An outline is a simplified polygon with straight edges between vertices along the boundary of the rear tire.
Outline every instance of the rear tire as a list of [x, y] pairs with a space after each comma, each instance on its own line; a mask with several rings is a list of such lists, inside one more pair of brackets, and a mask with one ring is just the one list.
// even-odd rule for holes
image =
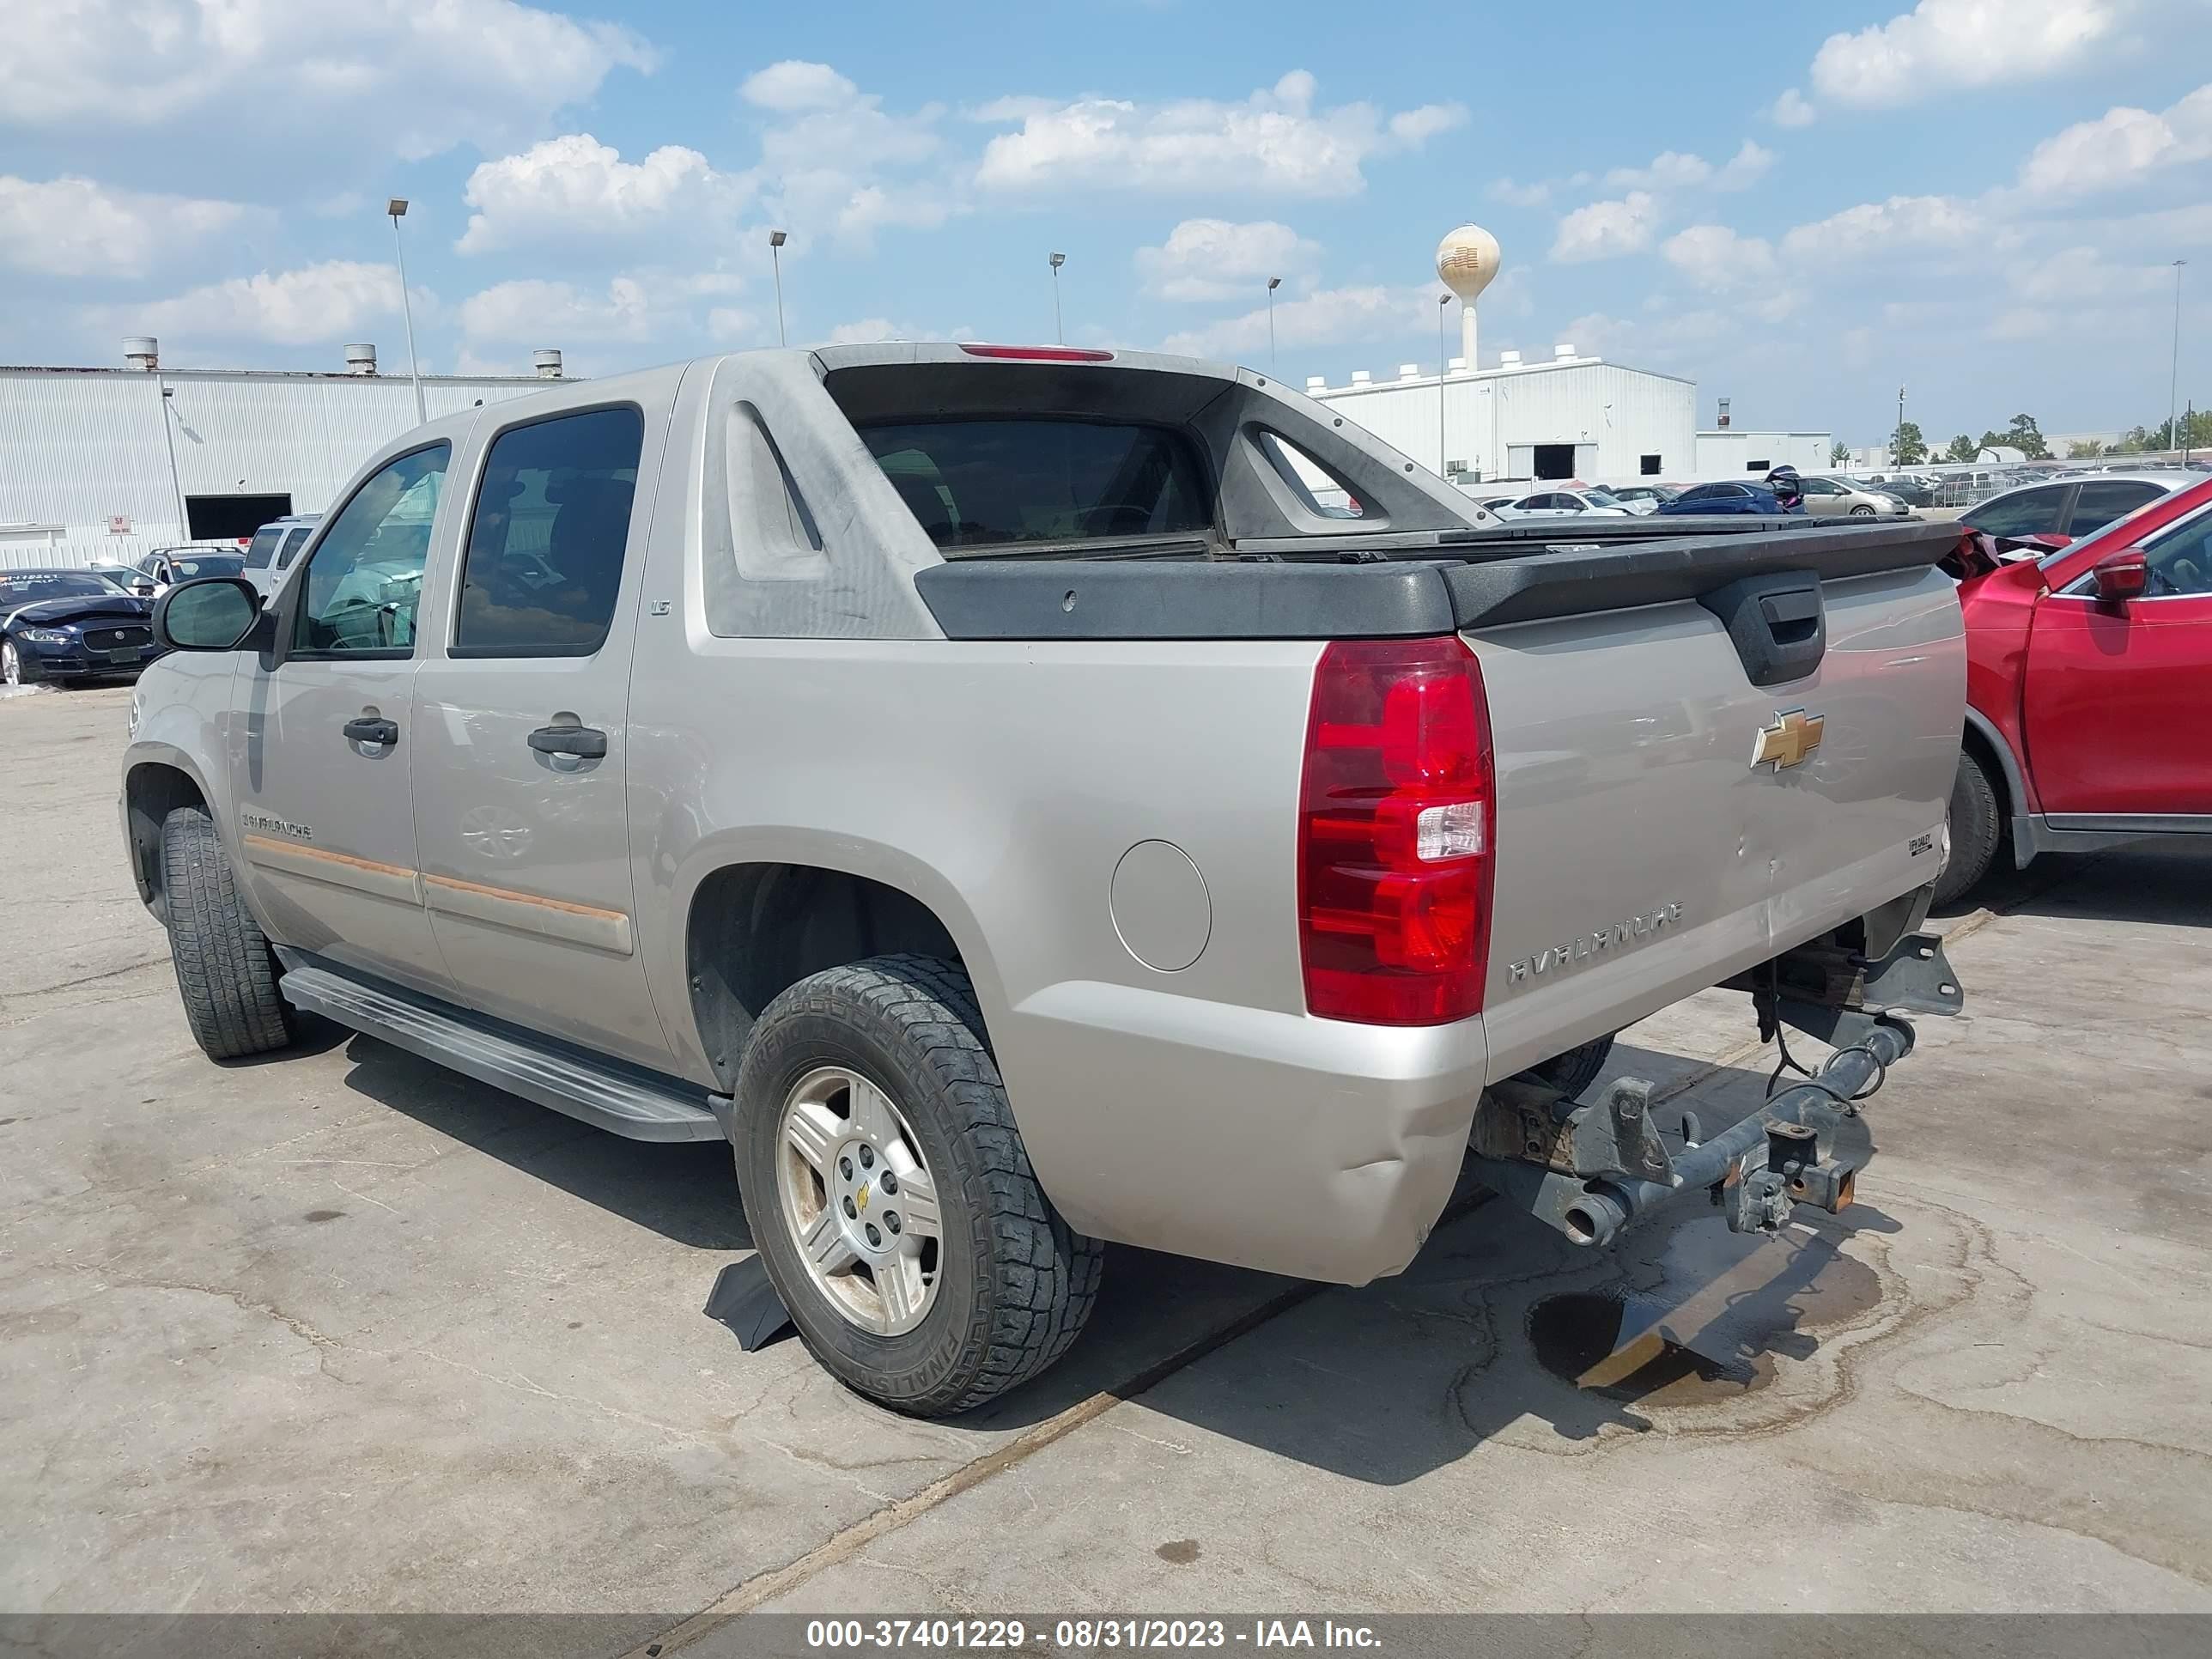
[[[735, 1088], [737, 1167], [763, 1267], [815, 1359], [848, 1388], [893, 1410], [930, 1418], [969, 1410], [1044, 1370], [1072, 1345], [1090, 1315], [1100, 1281], [1103, 1245], [1072, 1231], [1042, 1191], [1021, 1142], [966, 972], [950, 962], [895, 954], [827, 970], [795, 983], [769, 1005], [752, 1031]], [[891, 1296], [877, 1275], [904, 1272], [870, 1225], [921, 1189], [933, 1194], [936, 1236], [914, 1257], [916, 1291]], [[801, 1152], [791, 1128], [804, 1110], [817, 1127], [813, 1152]], [[860, 1172], [859, 1147], [886, 1146], [875, 1156], [873, 1184]], [[903, 1169], [908, 1186], [887, 1192], [881, 1170]], [[855, 1163], [839, 1188], [838, 1161], [849, 1152]], [[868, 1139], [869, 1119], [888, 1126], [884, 1135]], [[881, 1328], [867, 1328], [871, 1307], [882, 1310]]]
[[2003, 820], [1998, 792], [1983, 762], [1971, 751], [1963, 751], [1948, 812], [1949, 854], [1936, 878], [1933, 898], [1937, 905], [1949, 905], [1966, 895], [1982, 881], [1991, 867], [2002, 836]]
[[1859, 517], [1875, 517], [1876, 513], [1876, 508], [1871, 505], [1862, 504], [1852, 507], [1850, 510], [1850, 516]]
[[268, 941], [237, 894], [226, 851], [205, 808], [182, 805], [166, 815], [161, 830], [163, 897], [173, 963], [187, 1021], [196, 1042], [210, 1058], [225, 1060], [282, 1048], [293, 1040], [289, 1011], [276, 988], [280, 971]]
[[1609, 1035], [1564, 1053], [1521, 1073], [1519, 1077], [1559, 1090], [1568, 1099], [1576, 1099], [1599, 1077], [1608, 1060], [1614, 1038]]

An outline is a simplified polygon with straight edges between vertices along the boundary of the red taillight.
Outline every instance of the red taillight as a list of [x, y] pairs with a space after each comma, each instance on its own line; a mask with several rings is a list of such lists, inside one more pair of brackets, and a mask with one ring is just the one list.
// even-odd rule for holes
[[1316, 672], [1304, 757], [1299, 825], [1299, 925], [1307, 1009], [1316, 1016], [1371, 1024], [1427, 1025], [1466, 1018], [1483, 1007], [1494, 872], [1495, 777], [1486, 702], [1477, 659], [1455, 635], [1417, 640], [1335, 641], [1326, 647]]
[[1112, 361], [1114, 354], [1109, 350], [1057, 346], [1030, 346], [964, 344], [960, 349], [968, 355], [981, 358], [1058, 362], [1098, 362]]

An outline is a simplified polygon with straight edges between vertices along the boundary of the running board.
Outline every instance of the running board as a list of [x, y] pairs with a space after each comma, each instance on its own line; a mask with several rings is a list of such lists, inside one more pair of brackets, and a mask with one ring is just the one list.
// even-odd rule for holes
[[304, 964], [290, 966], [279, 980], [279, 990], [291, 1006], [371, 1035], [457, 1072], [627, 1138], [652, 1142], [717, 1141], [726, 1138], [722, 1121], [711, 1108], [708, 1091], [684, 1092], [673, 1079], [661, 1085], [613, 1066], [581, 1059], [493, 1030], [457, 1012], [447, 1012], [417, 998], [378, 988], [323, 967]]

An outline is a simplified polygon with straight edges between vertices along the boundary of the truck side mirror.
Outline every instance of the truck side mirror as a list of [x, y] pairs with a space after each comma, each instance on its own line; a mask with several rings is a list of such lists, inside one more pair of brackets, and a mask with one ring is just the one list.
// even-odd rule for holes
[[226, 652], [239, 648], [252, 629], [261, 610], [258, 592], [241, 577], [210, 577], [181, 582], [170, 588], [155, 605], [151, 623], [156, 640], [173, 648], [187, 651]]
[[2130, 547], [2118, 550], [2101, 559], [2094, 569], [2095, 594], [2100, 605], [2117, 606], [2130, 599], [2141, 597], [2148, 589], [2148, 574], [2146, 555], [2142, 548]]

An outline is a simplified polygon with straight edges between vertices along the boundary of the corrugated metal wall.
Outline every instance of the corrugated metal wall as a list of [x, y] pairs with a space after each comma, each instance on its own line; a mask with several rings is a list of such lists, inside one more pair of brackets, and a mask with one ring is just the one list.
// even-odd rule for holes
[[[295, 512], [325, 511], [337, 490], [380, 445], [417, 424], [413, 392], [407, 380], [394, 377], [298, 376], [0, 369], [0, 567], [131, 562], [154, 547], [189, 539], [179, 520], [161, 428], [161, 381], [167, 382], [178, 481], [186, 496], [289, 493]], [[541, 390], [536, 380], [426, 380], [425, 401], [430, 419]], [[109, 520], [127, 518], [130, 533], [111, 534]]]
[[1515, 446], [1559, 443], [1596, 446], [1590, 480], [1625, 481], [1641, 476], [1642, 457], [1657, 454], [1661, 477], [1685, 477], [1694, 465], [1696, 392], [1690, 382], [1602, 362], [1582, 362], [1448, 378], [1440, 392], [1435, 377], [1317, 391], [1312, 394], [1431, 470], [1462, 462], [1488, 480], [1509, 473], [1508, 452]]

